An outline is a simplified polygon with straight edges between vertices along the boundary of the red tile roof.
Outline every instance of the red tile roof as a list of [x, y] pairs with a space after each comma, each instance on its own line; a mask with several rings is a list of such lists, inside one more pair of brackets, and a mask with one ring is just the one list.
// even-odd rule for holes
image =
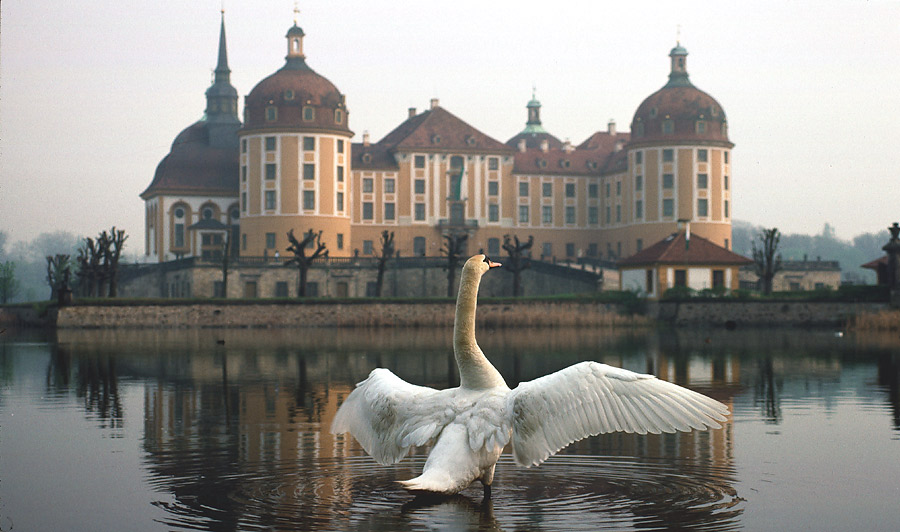
[[514, 174], [559, 175], [588, 175], [599, 176], [604, 164], [606, 154], [581, 150], [575, 150], [551, 149], [546, 152], [539, 150], [530, 150], [523, 152], [516, 152], [514, 159]]
[[514, 150], [502, 143], [484, 134], [441, 107], [437, 106], [429, 110], [411, 117], [381, 139], [378, 143], [390, 150], [410, 151], [414, 150], [431, 151], [442, 151], [511, 154]]
[[367, 146], [362, 143], [354, 143], [351, 147], [352, 170], [390, 170], [397, 171], [399, 166], [396, 160], [384, 145], [380, 144], [371, 144]]
[[869, 269], [876, 270], [883, 265], [886, 267], [888, 259], [887, 255], [884, 256], [864, 264], [860, 267]]
[[732, 252], [696, 234], [691, 234], [689, 246], [685, 243], [686, 232], [679, 232], [671, 235], [634, 255], [618, 261], [618, 267], [658, 264], [733, 265], [751, 264], [752, 260]]

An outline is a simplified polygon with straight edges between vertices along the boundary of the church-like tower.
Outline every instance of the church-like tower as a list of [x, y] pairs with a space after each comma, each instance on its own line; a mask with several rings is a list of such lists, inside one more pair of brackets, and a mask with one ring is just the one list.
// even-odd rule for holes
[[353, 135], [349, 128], [345, 98], [329, 80], [313, 71], [307, 64], [303, 46], [304, 31], [295, 23], [286, 33], [287, 47], [286, 62], [281, 69], [259, 82], [244, 99], [244, 126], [239, 133], [240, 149], [240, 176], [239, 189], [241, 209], [240, 255], [259, 256], [283, 253], [288, 246], [287, 233], [292, 229], [298, 238], [307, 230], [322, 231], [322, 239], [332, 257], [349, 256], [351, 232], [350, 173], [350, 142]]

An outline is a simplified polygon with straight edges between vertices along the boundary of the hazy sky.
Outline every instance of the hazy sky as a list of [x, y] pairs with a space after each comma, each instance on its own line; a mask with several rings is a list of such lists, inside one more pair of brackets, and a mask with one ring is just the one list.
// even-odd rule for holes
[[[725, 109], [733, 143], [733, 217], [790, 232], [818, 233], [828, 221], [842, 238], [882, 229], [900, 218], [900, 126], [900, 1], [612, 2], [426, 1], [414, 0], [321, 1], [300, 2], [308, 63], [345, 93], [357, 142], [366, 129], [376, 141], [405, 119], [408, 107], [427, 108], [430, 97], [439, 97], [443, 107], [502, 142], [524, 128], [526, 105], [536, 84], [544, 126], [557, 137], [579, 143], [613, 119], [626, 131], [639, 104], [667, 81], [669, 58], [679, 25], [692, 83], [717, 99]], [[144, 207], [140, 197], [177, 134], [202, 116], [216, 58], [221, 1], [5, 0], [0, 7], [0, 226], [14, 242], [59, 229], [90, 236], [115, 224], [131, 234], [129, 253], [143, 252]], [[225, 14], [232, 82], [243, 99], [257, 82], [284, 65], [285, 34], [293, 22], [293, 1], [228, 1]]]

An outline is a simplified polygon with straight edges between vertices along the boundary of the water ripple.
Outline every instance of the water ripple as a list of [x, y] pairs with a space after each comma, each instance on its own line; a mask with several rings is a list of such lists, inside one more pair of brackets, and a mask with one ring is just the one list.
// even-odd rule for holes
[[518, 468], [506, 454], [497, 467], [492, 500], [483, 503], [481, 485], [476, 483], [460, 495], [442, 499], [415, 499], [398, 487], [396, 481], [416, 476], [424, 463], [424, 457], [416, 457], [397, 466], [383, 467], [363, 455], [343, 458], [258, 463], [259, 470], [228, 474], [205, 484], [205, 489], [185, 489], [174, 486], [187, 478], [155, 479], [158, 488], [168, 485], [177, 501], [156, 504], [170, 513], [165, 525], [186, 530], [212, 530], [224, 528], [251, 530], [608, 530], [689, 528], [707, 530], [737, 530], [742, 500], [734, 491], [732, 469], [691, 460], [667, 459], [661, 460], [598, 456], [557, 455], [537, 469]]

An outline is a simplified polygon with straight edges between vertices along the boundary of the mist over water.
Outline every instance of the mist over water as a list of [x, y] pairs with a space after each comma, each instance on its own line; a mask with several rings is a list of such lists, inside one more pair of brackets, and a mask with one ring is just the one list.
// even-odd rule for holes
[[61, 331], [57, 334], [7, 331], [0, 336], [0, 530], [193, 530], [528, 530], [743, 529], [892, 530], [899, 516], [896, 479], [900, 477], [900, 343], [896, 339], [838, 338], [828, 331], [691, 331], [479, 330], [479, 344], [512, 386], [587, 359], [654, 374], [724, 401], [734, 413], [722, 430], [669, 435], [608, 434], [576, 442], [537, 468], [518, 468], [508, 453], [498, 463], [491, 502], [482, 503], [480, 483], [452, 498], [436, 501], [414, 499], [395, 483], [418, 475], [428, 452], [420, 450], [396, 466], [378, 466], [351, 437], [330, 435], [328, 428], [340, 402], [374, 367], [387, 367], [409, 382], [441, 388], [458, 384], [448, 330], [369, 330]]

